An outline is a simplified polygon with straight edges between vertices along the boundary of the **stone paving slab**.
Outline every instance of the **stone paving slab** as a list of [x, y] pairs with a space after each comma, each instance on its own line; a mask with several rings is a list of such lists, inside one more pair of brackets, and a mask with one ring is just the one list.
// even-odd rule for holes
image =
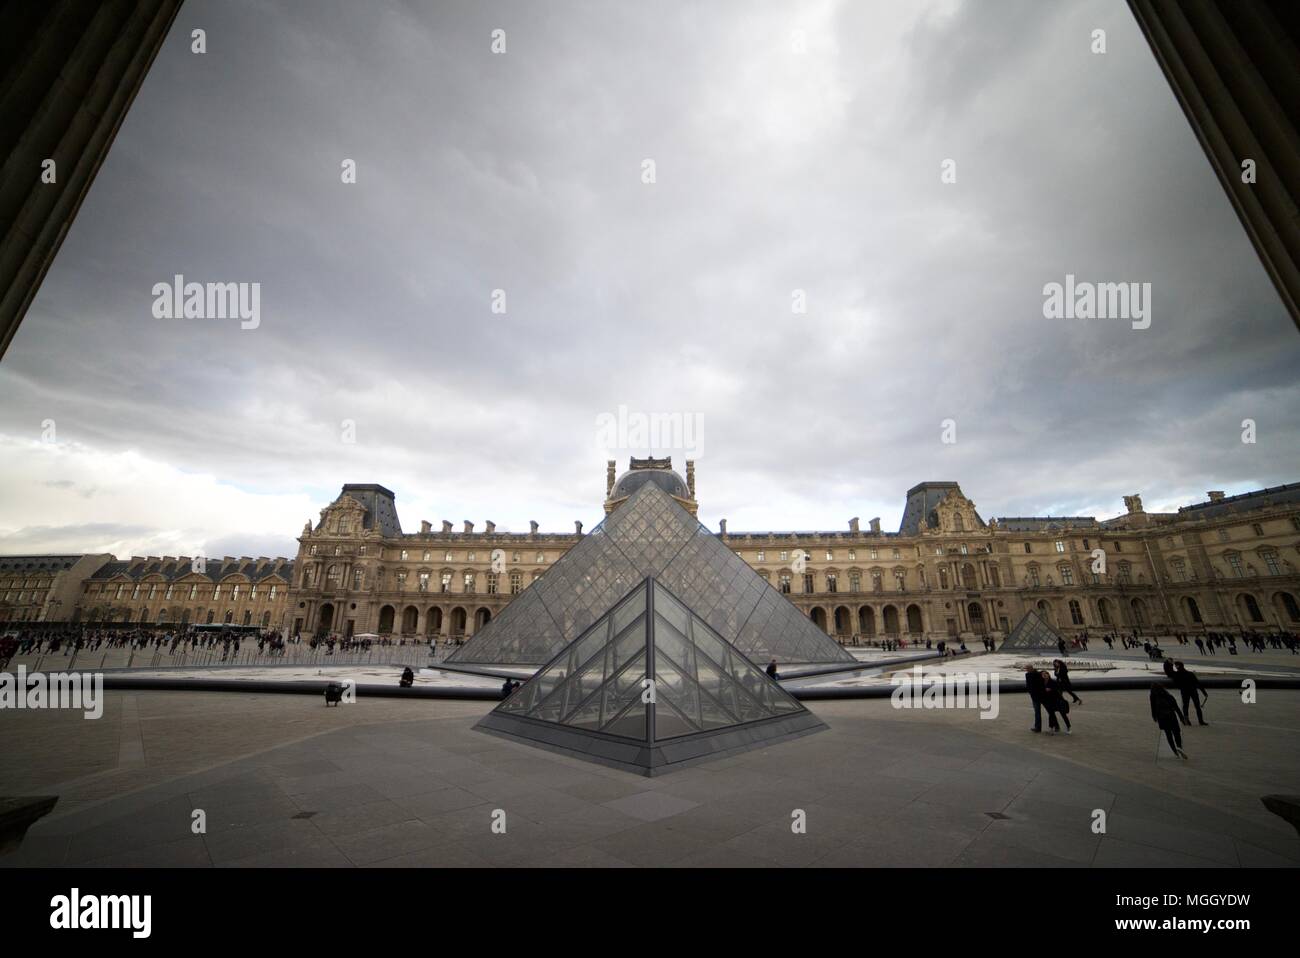
[[[182, 693], [110, 693], [103, 728], [88, 728], [71, 761], [61, 746], [81, 729], [53, 712], [23, 716], [19, 769], [8, 755], [0, 768], [0, 792], [31, 781], [75, 796], [72, 811], [37, 822], [20, 851], [0, 860], [0, 866], [60, 865], [202, 867], [625, 867], [995, 866], [1124, 867], [1139, 865], [1293, 867], [1300, 863], [1300, 836], [1257, 804], [1265, 792], [1300, 792], [1293, 742], [1300, 727], [1300, 693], [1272, 693], [1250, 708], [1216, 696], [1210, 727], [1185, 733], [1194, 761], [1155, 760], [1145, 695], [1125, 692], [1093, 693], [1072, 713], [1077, 734], [1052, 738], [1028, 733], [1026, 712], [1009, 700], [999, 721], [980, 721], [973, 712], [892, 710], [886, 700], [817, 702], [815, 710], [830, 730], [652, 780], [479, 734], [471, 729], [485, 703], [374, 701], [324, 712], [297, 696], [247, 696], [205, 693], [200, 707]], [[174, 736], [199, 735], [199, 715], [208, 723], [196, 758], [179, 763]], [[86, 766], [125, 791], [107, 794], [86, 785]], [[206, 834], [191, 833], [192, 812], [201, 807], [207, 816]], [[1095, 811], [1107, 813], [1106, 834], [1091, 830]], [[790, 830], [796, 809], [807, 819], [805, 835]], [[151, 765], [152, 743], [167, 744], [167, 757]], [[124, 733], [144, 742], [143, 752], [121, 747]], [[280, 717], [279, 733], [248, 727]], [[498, 815], [505, 815], [505, 835], [491, 829]]]

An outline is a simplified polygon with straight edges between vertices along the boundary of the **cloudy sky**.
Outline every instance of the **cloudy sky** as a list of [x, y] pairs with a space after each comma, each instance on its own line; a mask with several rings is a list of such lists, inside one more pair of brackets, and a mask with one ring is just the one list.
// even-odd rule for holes
[[[766, 2], [272, 3], [187, 1], [0, 370], [0, 552], [294, 554], [298, 531], [350, 481], [391, 487], [408, 532], [423, 519], [561, 530], [600, 519], [608, 455], [694, 453], [702, 520], [735, 530], [841, 528], [855, 515], [897, 529], [906, 489], [922, 480], [957, 480], [984, 515], [1117, 514], [1135, 491], [1152, 511], [1300, 478], [1300, 341], [1123, 1]], [[1120, 319], [1045, 319], [1043, 287], [1071, 273], [1081, 281], [1151, 283], [1151, 328]], [[260, 321], [154, 318], [152, 288], [179, 273], [188, 281], [260, 283]], [[695, 431], [653, 449], [606, 448], [617, 411], [677, 415]], [[206, 30], [207, 53], [190, 52], [193, 29]], [[1257, 443], [1242, 443], [1242, 420], [1256, 420]], [[1095, 29], [1106, 30], [1106, 53], [1091, 53]], [[343, 161], [356, 161], [356, 183], [342, 183]], [[944, 160], [955, 161], [956, 182], [942, 182]]]

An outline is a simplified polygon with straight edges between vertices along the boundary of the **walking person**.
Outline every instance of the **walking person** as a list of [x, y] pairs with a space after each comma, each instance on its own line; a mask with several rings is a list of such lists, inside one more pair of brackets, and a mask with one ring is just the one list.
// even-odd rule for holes
[[1060, 730], [1057, 715], [1065, 726], [1066, 735], [1073, 734], [1069, 717], [1069, 703], [1065, 700], [1063, 690], [1058, 680], [1044, 671], [1043, 676], [1045, 688], [1044, 706], [1048, 710], [1050, 731], [1054, 734]]
[[[1208, 702], [1208, 691], [1204, 689], [1195, 673], [1186, 669], [1181, 661], [1176, 664], [1173, 680], [1175, 685], [1181, 693], [1182, 701], [1182, 709], [1186, 725], [1190, 725], [1190, 712], [1188, 707], [1189, 703], [1194, 704], [1198, 717], [1199, 725], [1204, 726], [1208, 725], [1203, 716], [1202, 705]], [[1200, 697], [1202, 693], [1205, 697], [1203, 702]]]
[[1041, 711], [1046, 689], [1043, 680], [1043, 674], [1032, 668], [1032, 666], [1027, 666], [1025, 678], [1027, 690], [1030, 698], [1034, 714], [1034, 723], [1030, 731], [1040, 734], [1042, 726]]
[[1074, 704], [1081, 704], [1081, 700], [1074, 691], [1070, 678], [1068, 666], [1063, 660], [1058, 659], [1053, 662], [1056, 682], [1058, 687], [1063, 695], [1068, 694], [1072, 699]]
[[1153, 682], [1150, 687], [1150, 706], [1153, 719], [1164, 734], [1175, 755], [1185, 760], [1189, 758], [1183, 749], [1180, 725], [1182, 717], [1177, 702], [1171, 694], [1159, 683]]

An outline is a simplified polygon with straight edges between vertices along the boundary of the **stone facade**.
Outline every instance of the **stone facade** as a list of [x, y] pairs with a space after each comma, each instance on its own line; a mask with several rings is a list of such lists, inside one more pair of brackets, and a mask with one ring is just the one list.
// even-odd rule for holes
[[110, 556], [84, 583], [81, 599], [71, 618], [75, 622], [95, 623], [194, 624], [229, 624], [270, 628], [280, 626], [288, 603], [293, 573], [292, 560], [267, 558], [139, 557], [119, 561]]
[[[719, 530], [723, 541], [827, 632], [847, 642], [899, 637], [933, 639], [1006, 634], [1029, 608], [1036, 609], [1063, 632], [1300, 628], [1300, 483], [1228, 497], [1213, 491], [1207, 501], [1169, 513], [1147, 513], [1139, 495], [1126, 497], [1126, 513], [1110, 521], [1086, 517], [1009, 517], [985, 520], [955, 482], [924, 482], [909, 490], [899, 532], [883, 532], [879, 520], [849, 520], [844, 531], [742, 532]], [[584, 534], [578, 522], [573, 532], [499, 532], [493, 523], [421, 522], [419, 532], [403, 532], [392, 492], [376, 484], [350, 484], [301, 531], [297, 559], [209, 559], [201, 572], [188, 557], [119, 560], [98, 556], [70, 616], [81, 621], [220, 622], [276, 626], [293, 632], [466, 638], [497, 615], [514, 596], [542, 575]], [[635, 488], [640, 470], [672, 471], [667, 461], [636, 460], [619, 479], [608, 466], [606, 513]], [[694, 515], [697, 509], [694, 469], [684, 478], [671, 474], [676, 499]], [[88, 563], [91, 557], [62, 557]]]
[[0, 557], [0, 623], [15, 623], [64, 619], [73, 615], [81, 600], [86, 579], [113, 558], [110, 554], [30, 555]]

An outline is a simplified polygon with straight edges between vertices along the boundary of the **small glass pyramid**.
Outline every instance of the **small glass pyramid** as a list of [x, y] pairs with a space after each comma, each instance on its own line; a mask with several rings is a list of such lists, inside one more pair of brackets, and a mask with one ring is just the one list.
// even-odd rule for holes
[[647, 483], [581, 540], [448, 660], [453, 663], [510, 665], [546, 663], [641, 580], [653, 576], [691, 608], [721, 636], [755, 662], [806, 663], [854, 663], [854, 658], [807, 618], [729, 548], [656, 485]]
[[999, 647], [999, 651], [1038, 650], [1057, 650], [1062, 637], [1036, 610], [1030, 609]]
[[820, 730], [826, 726], [657, 581], [648, 577], [477, 725], [481, 729], [649, 775], [697, 761]]

